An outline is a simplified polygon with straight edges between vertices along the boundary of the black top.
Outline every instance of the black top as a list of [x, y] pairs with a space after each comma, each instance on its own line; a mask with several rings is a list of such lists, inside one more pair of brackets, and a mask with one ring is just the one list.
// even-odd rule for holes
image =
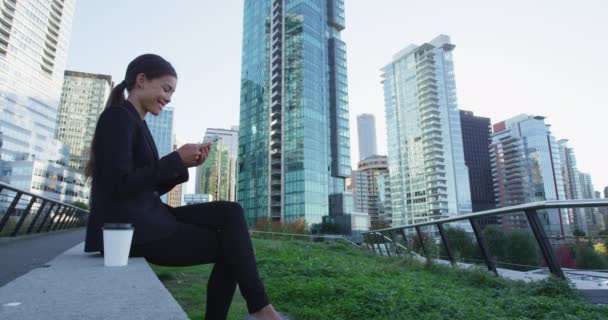
[[85, 252], [93, 252], [103, 250], [102, 228], [104, 223], [132, 223], [134, 227], [133, 243], [143, 243], [164, 238], [173, 233], [176, 228], [176, 219], [165, 204], [161, 201], [160, 196], [168, 192], [176, 185], [188, 181], [188, 171], [177, 152], [173, 152], [159, 159], [155, 144], [147, 126], [131, 103], [126, 100], [123, 104], [107, 107], [102, 113], [97, 123], [93, 145], [94, 163], [91, 196], [92, 201], [86, 235]]

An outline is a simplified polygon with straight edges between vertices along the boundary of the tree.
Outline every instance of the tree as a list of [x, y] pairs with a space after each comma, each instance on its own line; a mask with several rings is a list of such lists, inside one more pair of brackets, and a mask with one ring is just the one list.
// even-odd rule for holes
[[89, 205], [87, 203], [79, 201], [77, 201], [71, 204], [74, 206], [80, 208], [84, 210], [88, 210], [89, 209]]
[[607, 259], [598, 253], [591, 247], [587, 245], [578, 245], [576, 248], [576, 264], [579, 269], [604, 269], [608, 268], [608, 263]]
[[597, 234], [600, 236], [608, 236], [608, 229], [604, 229], [602, 230]]
[[[473, 259], [477, 260], [481, 258], [479, 252], [478, 247], [473, 241], [470, 234], [464, 230], [460, 228], [447, 228], [446, 231], [448, 239], [450, 243], [451, 248], [456, 259]], [[440, 255], [447, 256], [447, 251], [446, 253], [445, 247], [442, 242], [440, 249]]]
[[573, 232], [573, 236], [578, 237], [582, 237], [586, 236], [586, 233], [583, 231], [579, 229], [575, 229]]

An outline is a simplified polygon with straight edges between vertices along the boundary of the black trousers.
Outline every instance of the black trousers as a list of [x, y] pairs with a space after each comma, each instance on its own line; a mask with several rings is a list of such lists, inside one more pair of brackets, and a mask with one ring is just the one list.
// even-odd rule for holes
[[176, 232], [168, 238], [148, 243], [134, 245], [131, 250], [131, 256], [141, 256], [151, 263], [163, 266], [190, 266], [203, 264], [214, 263], [207, 287], [206, 312], [206, 319], [226, 319], [227, 315], [237, 284], [243, 296], [247, 302], [247, 306], [250, 313], [258, 311], [270, 303], [258, 273], [252, 244], [248, 231], [244, 216], [243, 208], [236, 202], [217, 201], [173, 208], [172, 212], [176, 217], [179, 223]]

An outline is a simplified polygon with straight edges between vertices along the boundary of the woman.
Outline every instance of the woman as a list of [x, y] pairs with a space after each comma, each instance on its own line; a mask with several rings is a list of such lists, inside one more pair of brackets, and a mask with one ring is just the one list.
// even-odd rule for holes
[[[159, 159], [155, 144], [144, 119], [148, 112], [158, 117], [165, 105], [169, 103], [176, 87], [177, 75], [171, 64], [158, 55], [146, 54], [138, 57], [128, 65], [125, 79], [112, 90], [106, 108], [99, 117], [91, 149], [91, 156], [86, 169], [87, 176], [92, 178], [92, 200], [85, 245], [85, 252], [103, 252], [102, 227], [105, 222], [131, 222], [135, 227], [130, 255], [144, 257], [151, 263], [166, 266], [186, 266], [215, 263], [208, 282], [206, 319], [225, 319], [237, 284], [246, 301], [249, 312], [256, 319], [281, 319], [270, 303], [258, 274], [252, 246], [242, 208], [239, 204], [231, 202], [215, 202], [172, 208], [162, 203], [160, 197], [175, 186], [188, 180], [188, 167], [194, 167], [204, 163], [212, 144], [187, 144]], [[129, 93], [126, 101], [124, 95], [125, 89]]]

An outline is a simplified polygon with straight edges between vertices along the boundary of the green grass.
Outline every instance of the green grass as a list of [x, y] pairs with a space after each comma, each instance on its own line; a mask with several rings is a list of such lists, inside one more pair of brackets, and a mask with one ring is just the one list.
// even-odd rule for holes
[[[554, 279], [528, 284], [501, 279], [483, 270], [464, 271], [436, 265], [429, 265], [415, 261], [374, 256], [348, 245], [291, 241], [254, 240], [259, 269], [272, 303], [276, 309], [289, 315], [294, 319], [558, 319], [608, 319], [608, 307], [589, 305], [569, 283]], [[211, 265], [185, 268], [171, 268], [154, 266], [157, 275], [192, 319], [203, 319], [206, 284]], [[247, 312], [245, 304], [237, 290], [228, 319], [244, 319]]]

